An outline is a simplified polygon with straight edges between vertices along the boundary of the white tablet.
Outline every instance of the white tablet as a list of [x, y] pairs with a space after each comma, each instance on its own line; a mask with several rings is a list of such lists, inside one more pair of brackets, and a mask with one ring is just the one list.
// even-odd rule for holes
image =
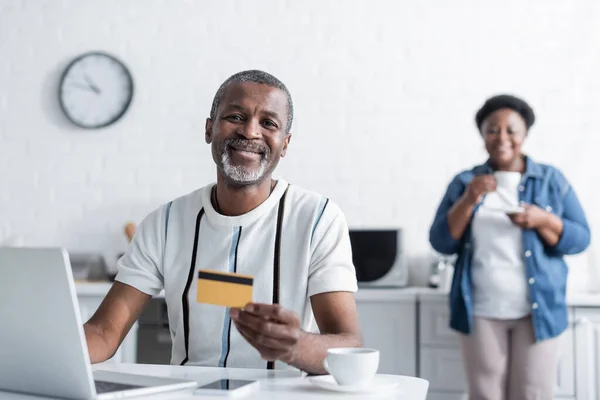
[[218, 395], [232, 397], [237, 397], [246, 396], [259, 390], [260, 386], [259, 381], [232, 379], [222, 379], [220, 380], [214, 381], [204, 385], [199, 386], [194, 392], [194, 394], [199, 395], [203, 394], [208, 395]]

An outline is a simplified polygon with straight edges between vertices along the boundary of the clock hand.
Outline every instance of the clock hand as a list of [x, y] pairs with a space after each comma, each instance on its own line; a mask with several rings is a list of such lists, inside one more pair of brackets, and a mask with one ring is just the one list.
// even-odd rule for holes
[[84, 75], [83, 77], [86, 82], [89, 86], [96, 94], [100, 94], [101, 92], [99, 88], [95, 85], [87, 75]]
[[74, 82], [70, 82], [69, 85], [70, 86], [76, 87], [82, 89], [95, 92], [96, 93], [93, 89], [93, 88], [88, 85], [84, 85]]

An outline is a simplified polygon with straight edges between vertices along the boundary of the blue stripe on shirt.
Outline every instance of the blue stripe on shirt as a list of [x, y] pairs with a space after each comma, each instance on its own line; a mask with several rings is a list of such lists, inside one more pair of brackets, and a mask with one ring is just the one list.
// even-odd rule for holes
[[165, 242], [166, 244], [167, 237], [169, 220], [171, 207], [172, 206], [172, 202], [169, 202], [166, 209], [165, 228]]
[[323, 197], [320, 202], [316, 220], [315, 220], [312, 231], [311, 238], [311, 242], [318, 224], [320, 221], [324, 212], [329, 201], [329, 199], [325, 197]]

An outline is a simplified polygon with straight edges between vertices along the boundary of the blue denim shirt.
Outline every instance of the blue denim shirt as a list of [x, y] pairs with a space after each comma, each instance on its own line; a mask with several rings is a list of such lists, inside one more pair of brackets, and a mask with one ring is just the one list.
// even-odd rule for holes
[[[573, 189], [560, 171], [552, 166], [535, 163], [531, 158], [526, 157], [526, 168], [519, 189], [519, 201], [535, 205], [553, 213], [562, 219], [564, 228], [558, 243], [553, 246], [546, 245], [535, 229], [525, 229], [522, 234], [526, 275], [524, 278], [529, 282], [529, 296], [533, 326], [537, 341], [558, 336], [567, 326], [566, 286], [568, 269], [563, 256], [583, 252], [590, 244], [590, 230], [583, 210]], [[450, 234], [447, 215], [452, 206], [462, 195], [474, 176], [493, 173], [489, 162], [459, 173], [449, 185], [436, 213], [429, 235], [430, 242], [434, 249], [443, 254], [458, 254], [450, 295], [450, 327], [465, 334], [469, 334], [472, 326], [472, 303], [471, 268], [473, 251], [471, 247], [472, 239], [471, 225], [472, 217], [461, 239], [456, 241]], [[475, 209], [473, 215], [477, 212], [479, 205]]]

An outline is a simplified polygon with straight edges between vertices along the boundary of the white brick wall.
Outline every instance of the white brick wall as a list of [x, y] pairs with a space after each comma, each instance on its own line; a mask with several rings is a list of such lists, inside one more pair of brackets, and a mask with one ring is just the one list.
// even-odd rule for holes
[[[287, 1], [47, 0], [0, 0], [0, 239], [19, 234], [27, 244], [63, 245], [70, 249], [98, 250], [112, 257], [126, 246], [122, 226], [128, 219], [137, 221], [159, 204], [214, 180], [214, 168], [203, 138], [204, 121], [216, 88], [227, 76], [242, 69], [259, 68], [273, 73], [287, 83], [295, 100], [297, 116], [290, 153], [277, 171], [291, 182], [322, 192], [340, 203], [352, 227], [404, 227], [408, 254], [416, 258], [428, 252], [427, 230], [440, 196], [454, 173], [484, 159], [483, 149], [472, 119], [475, 111], [488, 95], [503, 91], [519, 94], [531, 103], [539, 116], [526, 149], [537, 159], [559, 165], [576, 187], [594, 228], [600, 225], [599, 161], [600, 91], [600, 3], [594, 0], [544, 0], [485, 2], [475, 0], [375, 1]], [[90, 132], [72, 127], [60, 113], [56, 99], [59, 73], [74, 56], [95, 49], [112, 52], [130, 66], [137, 87], [132, 107], [122, 120], [110, 128]]]

